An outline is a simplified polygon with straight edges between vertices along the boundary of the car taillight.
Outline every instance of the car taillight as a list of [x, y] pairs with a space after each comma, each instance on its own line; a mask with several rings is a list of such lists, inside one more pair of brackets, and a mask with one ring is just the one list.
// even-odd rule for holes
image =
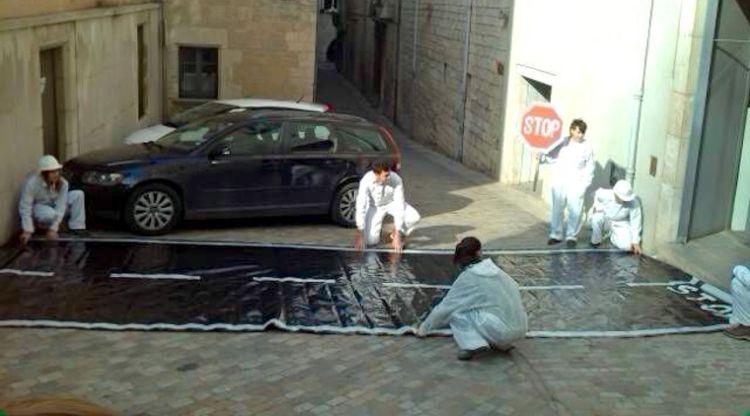
[[333, 111], [333, 107], [332, 105], [328, 103], [324, 103], [323, 106], [323, 112], [329, 112]]

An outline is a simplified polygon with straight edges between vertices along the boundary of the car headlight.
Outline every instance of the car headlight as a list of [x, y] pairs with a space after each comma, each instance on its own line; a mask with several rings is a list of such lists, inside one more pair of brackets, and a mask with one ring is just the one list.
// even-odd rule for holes
[[123, 175], [119, 173], [108, 173], [102, 172], [90, 171], [83, 174], [81, 181], [85, 184], [92, 185], [109, 186], [118, 184], [123, 180]]

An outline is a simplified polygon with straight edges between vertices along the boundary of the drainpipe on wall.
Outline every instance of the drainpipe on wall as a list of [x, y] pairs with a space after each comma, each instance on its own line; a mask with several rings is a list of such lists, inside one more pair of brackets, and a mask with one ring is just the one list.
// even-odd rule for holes
[[628, 164], [626, 172], [626, 180], [634, 185], [638, 143], [640, 138], [641, 120], [647, 63], [652, 23], [654, 2], [651, 0], [649, 3], [649, 13], [647, 31], [644, 44], [642, 66], [639, 88], [634, 96], [635, 102], [633, 130], [628, 149]]
[[468, 77], [468, 71], [470, 52], [470, 41], [472, 24], [473, 6], [474, 0], [468, 0], [464, 50], [462, 76], [462, 80], [459, 86], [458, 96], [460, 97], [459, 107], [457, 112], [458, 128], [458, 134], [456, 140], [456, 160], [462, 161], [463, 157], [463, 142], [465, 127], [464, 123], [465, 119], [465, 113], [467, 97], [467, 90], [466, 86]]

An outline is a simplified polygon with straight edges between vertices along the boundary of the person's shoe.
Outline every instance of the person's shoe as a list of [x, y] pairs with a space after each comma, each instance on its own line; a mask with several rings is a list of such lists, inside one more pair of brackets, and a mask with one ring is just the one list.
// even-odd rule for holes
[[577, 241], [575, 240], [567, 240], [566, 243], [566, 247], [569, 248], [575, 248], [577, 245]]
[[488, 349], [487, 347], [480, 347], [480, 348], [473, 350], [467, 350], [459, 349], [457, 354], [457, 358], [460, 360], [465, 361], [470, 360], [479, 353], [484, 351]]
[[601, 246], [601, 242], [599, 243], [595, 243], [591, 242], [589, 243], [590, 247], [595, 248], [599, 248]]
[[742, 325], [738, 325], [724, 330], [724, 334], [729, 337], [736, 339], [750, 341], [750, 326]]
[[549, 245], [553, 245], [557, 244], [561, 242], [561, 240], [554, 238], [550, 238], [547, 243]]
[[467, 361], [465, 360], [470, 360], [472, 359], [474, 355], [474, 351], [472, 350], [465, 350], [459, 349], [457, 355], [458, 360]]
[[496, 351], [506, 354], [510, 353], [511, 351], [515, 349], [515, 346], [513, 345], [506, 346], [492, 345], [491, 348]]

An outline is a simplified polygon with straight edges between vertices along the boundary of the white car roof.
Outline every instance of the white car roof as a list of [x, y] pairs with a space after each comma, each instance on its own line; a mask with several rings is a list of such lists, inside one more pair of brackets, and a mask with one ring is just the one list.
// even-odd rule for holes
[[232, 99], [216, 100], [216, 102], [229, 105], [246, 108], [276, 108], [296, 110], [318, 112], [325, 112], [329, 107], [321, 104], [305, 102], [299, 102], [279, 100], [247, 98], [245, 99]]

